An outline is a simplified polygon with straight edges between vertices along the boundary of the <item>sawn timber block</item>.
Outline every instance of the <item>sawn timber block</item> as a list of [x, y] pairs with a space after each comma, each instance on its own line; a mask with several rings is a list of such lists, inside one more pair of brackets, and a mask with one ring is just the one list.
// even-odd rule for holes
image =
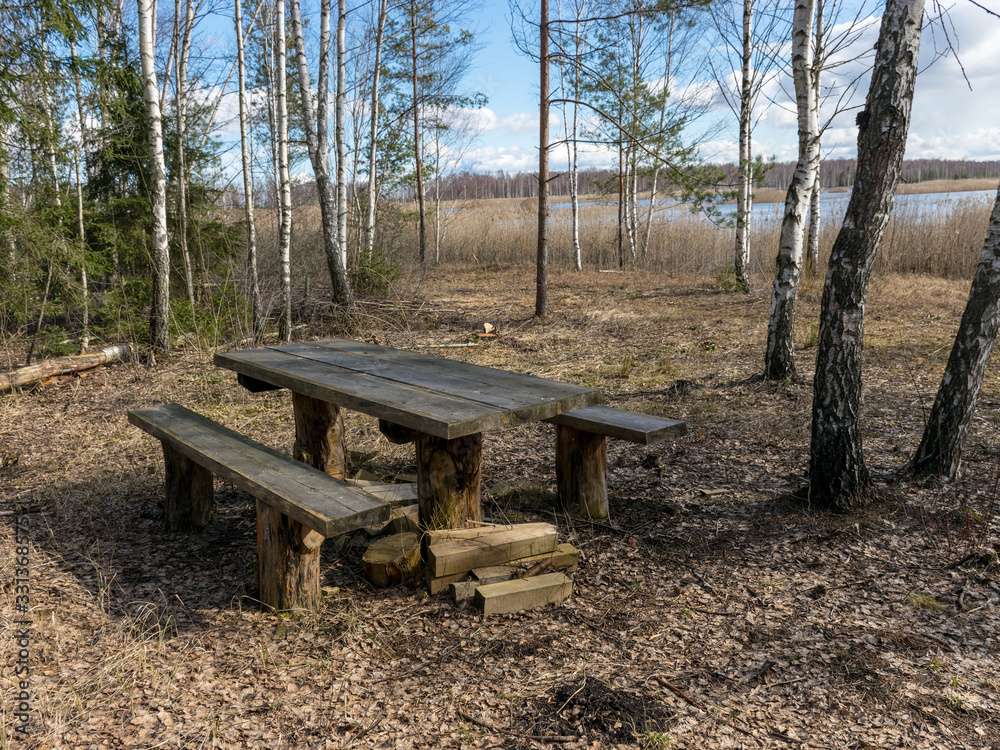
[[485, 615], [502, 614], [532, 609], [562, 601], [570, 597], [572, 593], [572, 581], [562, 573], [557, 572], [524, 579], [520, 579], [478, 586], [475, 595], [475, 606]]
[[427, 563], [434, 578], [482, 567], [498, 565], [529, 556], [553, 552], [557, 545], [557, 530], [552, 524], [539, 523], [535, 524], [523, 524], [508, 528], [498, 528], [491, 532], [470, 538], [452, 538], [437, 542], [429, 541], [427, 552]]

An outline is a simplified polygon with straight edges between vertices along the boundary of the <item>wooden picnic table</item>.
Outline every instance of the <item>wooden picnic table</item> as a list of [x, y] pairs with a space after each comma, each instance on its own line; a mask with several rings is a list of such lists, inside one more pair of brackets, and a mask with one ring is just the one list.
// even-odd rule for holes
[[481, 520], [480, 483], [483, 432], [526, 422], [547, 420], [565, 412], [599, 403], [602, 395], [594, 389], [522, 374], [346, 339], [332, 339], [216, 354], [214, 364], [237, 372], [241, 385], [254, 392], [282, 388], [292, 390], [296, 430], [294, 457], [335, 476], [345, 478], [348, 466], [341, 407], [378, 417], [380, 429], [392, 443], [415, 442], [421, 523], [427, 528], [457, 528]]

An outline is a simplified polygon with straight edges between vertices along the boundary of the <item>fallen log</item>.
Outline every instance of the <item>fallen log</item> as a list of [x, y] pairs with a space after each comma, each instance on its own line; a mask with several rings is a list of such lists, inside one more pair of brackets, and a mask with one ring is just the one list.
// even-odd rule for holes
[[4, 392], [48, 378], [88, 370], [132, 355], [132, 347], [128, 344], [116, 344], [89, 354], [63, 357], [47, 360], [6, 372], [0, 372], [0, 393]]

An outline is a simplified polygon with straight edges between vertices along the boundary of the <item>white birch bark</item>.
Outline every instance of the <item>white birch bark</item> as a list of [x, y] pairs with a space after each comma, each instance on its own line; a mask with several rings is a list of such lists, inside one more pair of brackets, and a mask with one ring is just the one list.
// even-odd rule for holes
[[754, 4], [753, 0], [744, 0], [743, 5], [742, 32], [742, 58], [739, 119], [739, 154], [738, 187], [736, 216], [735, 259], [734, 265], [736, 277], [739, 283], [745, 290], [749, 290], [749, 273], [750, 251], [749, 236], [752, 213], [752, 187], [753, 165], [752, 142], [753, 74], [751, 67], [752, 57], [753, 8]]
[[347, 260], [348, 238], [347, 223], [348, 215], [347, 192], [347, 158], [345, 114], [347, 69], [346, 65], [346, 19], [347, 11], [346, 0], [339, 0], [338, 7], [337, 42], [336, 55], [337, 73], [335, 111], [335, 139], [337, 154], [337, 180], [336, 187], [337, 209], [337, 242], [339, 253], [339, 262], [337, 269], [338, 278], [335, 282], [335, 302], [353, 307], [354, 301], [347, 275]]
[[290, 245], [292, 216], [291, 211], [291, 194], [289, 170], [288, 139], [288, 122], [286, 72], [285, 12], [284, 0], [276, 0], [276, 27], [275, 31], [276, 59], [275, 71], [276, 85], [278, 138], [278, 162], [281, 210], [281, 221], [279, 229], [279, 253], [281, 272], [281, 312], [279, 324], [279, 338], [285, 342], [291, 341], [291, 286]]
[[153, 276], [152, 302], [150, 320], [150, 343], [151, 355], [169, 352], [169, 251], [166, 215], [166, 173], [163, 148], [162, 124], [155, 64], [153, 21], [155, 14], [155, 0], [137, 0], [139, 35], [139, 49], [147, 118], [147, 130], [150, 158], [150, 185]]
[[239, 114], [243, 179], [247, 241], [247, 260], [250, 279], [251, 315], [251, 328], [254, 341], [259, 341], [263, 333], [263, 315], [257, 263], [256, 231], [254, 217], [254, 202], [247, 122], [248, 112], [246, 85], [244, 38], [242, 20], [241, 0], [235, 0], [235, 28], [237, 39]]
[[[299, 0], [292, 0], [291, 8], [302, 111], [307, 147], [316, 180], [319, 195], [324, 245], [335, 303], [347, 306], [353, 305], [353, 298], [346, 275], [346, 181], [344, 187], [344, 239], [341, 243], [340, 220], [340, 184], [335, 185], [331, 178], [329, 167], [328, 119], [329, 103], [328, 69], [331, 41], [330, 22], [331, 0], [324, 0], [321, 4], [320, 31], [320, 45], [318, 61], [317, 95], [314, 107], [304, 43], [304, 36]], [[335, 138], [343, 138], [343, 111], [341, 107], [336, 109]], [[338, 147], [338, 177], [341, 166], [346, 170], [346, 153], [341, 160]], [[338, 58], [340, 45], [340, 22], [338, 13]], [[338, 80], [340, 75], [338, 59]]]
[[383, 38], [387, 14], [388, 0], [381, 0], [379, 10], [376, 35], [375, 50], [375, 60], [371, 96], [371, 113], [368, 175], [369, 179], [366, 221], [366, 256], [369, 261], [373, 258], [375, 235], [375, 218], [377, 198], [377, 182], [376, 178], [377, 162], [378, 124], [380, 105], [380, 80]]
[[812, 44], [816, 0], [796, 0], [793, 21], [792, 61], [798, 119], [799, 152], [797, 164], [787, 192], [772, 294], [765, 359], [765, 378], [772, 380], [784, 380], [795, 376], [795, 369], [793, 357], [795, 309], [802, 262], [806, 214], [813, 188], [819, 157], [819, 127], [812, 78], [813, 49]]
[[175, 71], [175, 102], [177, 165], [177, 238], [180, 248], [184, 267], [187, 295], [192, 314], [195, 308], [195, 297], [193, 273], [187, 238], [186, 163], [185, 148], [187, 69], [190, 54], [194, 13], [193, 0], [185, 0], [185, 16], [183, 26], [181, 24], [181, 0], [175, 0], [175, 36], [180, 40]]

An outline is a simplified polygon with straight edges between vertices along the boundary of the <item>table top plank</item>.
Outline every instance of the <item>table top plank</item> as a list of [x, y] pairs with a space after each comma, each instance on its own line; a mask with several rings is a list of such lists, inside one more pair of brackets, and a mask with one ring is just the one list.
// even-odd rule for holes
[[[373, 359], [410, 365], [435, 372], [463, 377], [475, 382], [485, 383], [492, 387], [507, 387], [538, 398], [549, 397], [563, 399], [579, 396], [591, 406], [601, 399], [601, 393], [593, 388], [556, 381], [536, 376], [469, 363], [458, 360], [439, 358], [407, 350], [397, 350], [350, 339], [330, 339], [309, 342], [309, 345], [362, 355]], [[568, 407], [563, 411], [580, 407]]]
[[448, 439], [501, 427], [511, 421], [509, 413], [502, 409], [431, 392], [426, 389], [409, 386], [270, 349], [257, 349], [215, 354], [215, 365], [321, 400], [384, 419], [424, 433]]
[[546, 419], [564, 411], [591, 404], [595, 401], [593, 390], [549, 380], [486, 368], [455, 374], [452, 361], [426, 358], [401, 362], [389, 359], [355, 354], [330, 346], [323, 341], [315, 344], [292, 344], [272, 348], [309, 359], [384, 378], [396, 382], [430, 389], [436, 392], [512, 411], [518, 421], [534, 421]]

